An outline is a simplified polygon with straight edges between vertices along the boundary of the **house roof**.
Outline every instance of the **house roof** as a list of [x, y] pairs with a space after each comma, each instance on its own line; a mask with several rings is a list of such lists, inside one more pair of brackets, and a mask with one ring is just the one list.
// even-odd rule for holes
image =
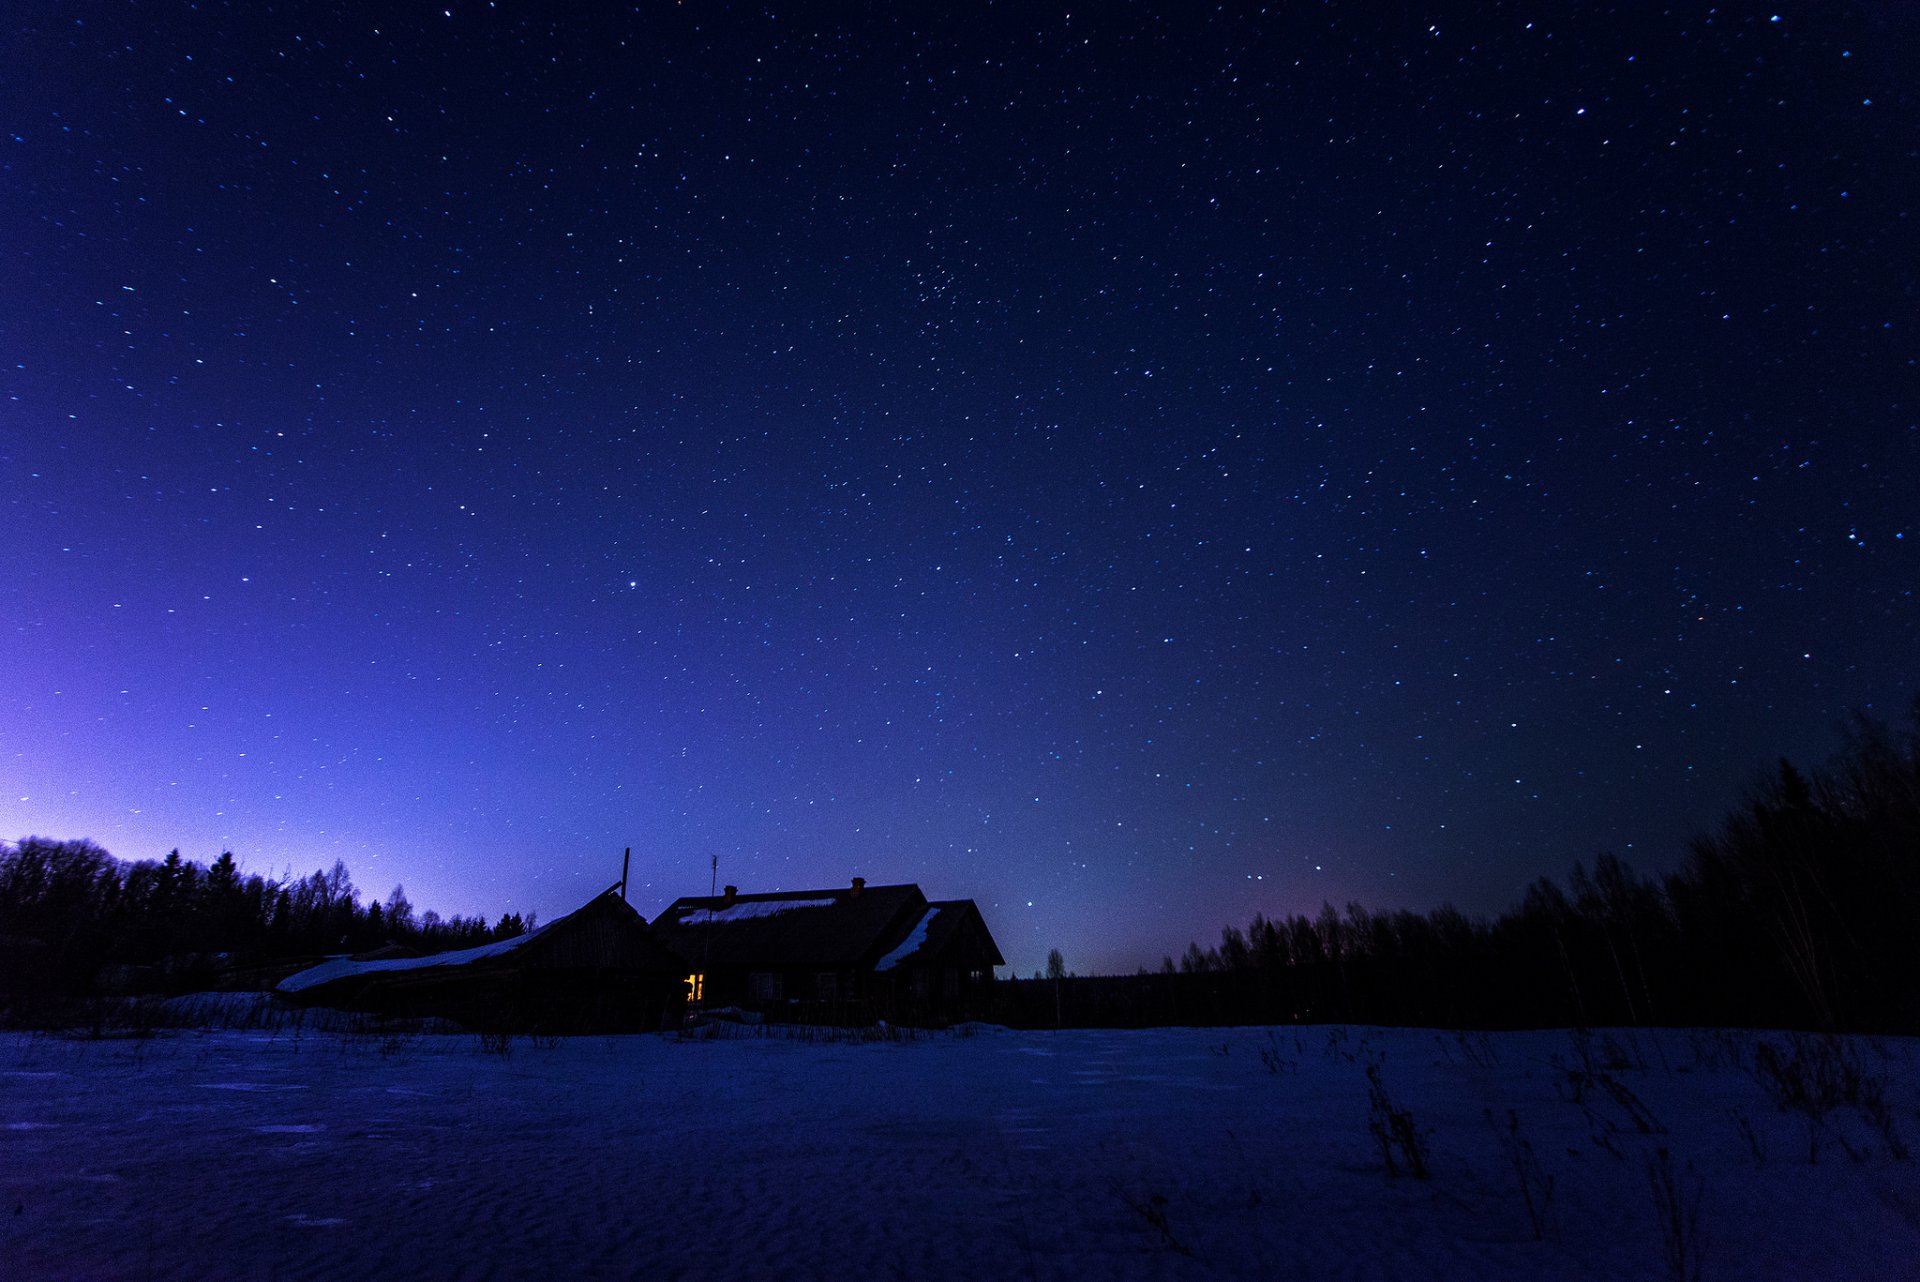
[[930, 904], [919, 917], [906, 936], [876, 962], [874, 968], [876, 972], [890, 971], [903, 962], [908, 961], [918, 956], [926, 944], [931, 923], [941, 915], [942, 907]]
[[[903, 939], [876, 962], [875, 971], [889, 971], [899, 966], [942, 961], [947, 965], [961, 960], [970, 965], [977, 959], [1001, 966], [1005, 962], [972, 900], [933, 901]], [[972, 957], [955, 957], [953, 951], [956, 944], [968, 930], [973, 925]]]
[[657, 938], [699, 970], [889, 970], [943, 955], [964, 931], [976, 932], [992, 964], [1005, 964], [972, 899], [928, 902], [916, 884], [864, 887], [858, 894], [848, 888], [678, 899], [661, 912], [652, 925]]
[[970, 899], [935, 902], [932, 907], [942, 910], [929, 924], [926, 940], [921, 951], [930, 956], [943, 954], [971, 920], [977, 923], [979, 934], [991, 956], [991, 965], [1005, 965], [1005, 960], [988, 930], [975, 902]]
[[696, 897], [678, 899], [656, 917], [653, 928], [660, 941], [688, 960], [695, 970], [855, 969], [871, 964], [901, 940], [926, 911], [927, 901], [916, 885], [866, 886], [856, 894], [851, 888], [739, 895], [732, 898]]
[[288, 994], [306, 992], [347, 980], [372, 979], [400, 972], [446, 970], [488, 964], [532, 963], [583, 941], [592, 943], [590, 933], [610, 925], [618, 933], [619, 953], [628, 964], [669, 973], [683, 968], [682, 961], [650, 936], [643, 916], [622, 900], [616, 890], [608, 890], [573, 912], [545, 923], [533, 931], [476, 947], [420, 956], [359, 960], [339, 956], [284, 978], [275, 989]]
[[549, 930], [557, 923], [549, 922], [537, 931], [471, 948], [415, 957], [360, 961], [345, 956], [333, 958], [287, 977], [276, 985], [277, 992], [296, 993], [346, 979], [398, 971], [467, 966], [486, 959], [503, 956], [528, 944], [540, 933]]

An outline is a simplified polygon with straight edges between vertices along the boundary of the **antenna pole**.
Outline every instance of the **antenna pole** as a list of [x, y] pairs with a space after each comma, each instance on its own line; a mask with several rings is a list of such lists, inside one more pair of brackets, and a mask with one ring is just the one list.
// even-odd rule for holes
[[712, 901], [717, 890], [717, 853], [710, 856], [710, 897], [707, 924], [704, 934], [704, 952], [701, 979], [701, 1001], [703, 1006], [705, 1000], [704, 989], [710, 978], [711, 946], [712, 924], [714, 913]]
[[631, 847], [627, 846], [623, 858], [623, 866], [620, 886], [623, 903], [628, 899], [628, 877], [631, 851]]

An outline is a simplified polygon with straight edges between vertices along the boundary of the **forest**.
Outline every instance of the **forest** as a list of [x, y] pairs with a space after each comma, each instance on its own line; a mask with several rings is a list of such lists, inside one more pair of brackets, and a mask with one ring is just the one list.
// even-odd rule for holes
[[1424, 913], [1324, 904], [1315, 915], [1254, 916], [1247, 926], [1228, 925], [1217, 943], [1165, 958], [1156, 975], [1025, 980], [1001, 987], [999, 1019], [1017, 1026], [1120, 1026], [1312, 1022], [1483, 1028], [1655, 1025], [1778, 1027], [1877, 1033], [1920, 1033], [1920, 957], [1913, 935], [1920, 918], [1920, 699], [1903, 731], [1857, 713], [1845, 729], [1843, 749], [1823, 768], [1805, 772], [1783, 758], [1712, 831], [1695, 836], [1677, 871], [1659, 879], [1641, 875], [1611, 854], [1574, 866], [1564, 884], [1542, 877], [1507, 911], [1488, 921], [1445, 906]]
[[0, 849], [0, 1018], [27, 1019], [83, 995], [176, 992], [215, 987], [266, 987], [293, 966], [329, 954], [356, 952], [397, 944], [422, 953], [469, 947], [520, 934], [537, 923], [509, 913], [495, 921], [415, 910], [401, 887], [364, 903], [343, 862], [305, 876], [274, 879], [240, 872], [232, 852], [224, 852], [208, 866], [183, 858], [177, 848], [161, 860], [121, 861], [90, 841], [29, 837]]
[[[1136, 975], [1012, 980], [996, 986], [989, 1018], [1019, 1027], [1188, 1025], [1310, 1022], [1486, 1028], [1635, 1025], [1778, 1027], [1920, 1034], [1920, 956], [1912, 934], [1920, 916], [1920, 699], [1904, 729], [1855, 714], [1834, 759], [1812, 770], [1781, 760], [1713, 830], [1696, 836], [1676, 870], [1660, 879], [1639, 874], [1611, 854], [1574, 866], [1564, 884], [1542, 877], [1506, 912], [1487, 920], [1445, 906], [1425, 912], [1324, 904], [1317, 913], [1254, 918]], [[364, 904], [343, 863], [296, 879], [241, 874], [230, 852], [204, 867], [173, 852], [163, 860], [122, 862], [90, 842], [27, 838], [0, 848], [0, 1018], [24, 1022], [49, 1001], [80, 996], [267, 986], [292, 963], [398, 943], [421, 953], [471, 946], [530, 930], [535, 923], [509, 913], [495, 922], [416, 911], [401, 888]]]

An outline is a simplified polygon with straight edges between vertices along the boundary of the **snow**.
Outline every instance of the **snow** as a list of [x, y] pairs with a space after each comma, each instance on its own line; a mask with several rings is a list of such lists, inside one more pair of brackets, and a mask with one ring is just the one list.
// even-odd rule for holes
[[938, 907], [929, 907], [905, 940], [879, 960], [873, 968], [877, 971], [887, 971], [892, 969], [900, 962], [914, 954], [925, 943], [930, 924], [940, 911]]
[[278, 991], [292, 993], [346, 977], [379, 972], [409, 970], [461, 965], [511, 952], [528, 942], [549, 927], [543, 926], [536, 930], [477, 947], [410, 958], [356, 961], [346, 957], [335, 958], [283, 979], [277, 986]]
[[743, 902], [737, 902], [729, 907], [717, 909], [690, 908], [683, 910], [677, 922], [685, 926], [734, 922], [774, 915], [797, 909], [834, 906], [842, 901], [836, 898], [818, 898]]
[[303, 1033], [362, 1033], [392, 1029], [396, 1024], [413, 1033], [461, 1033], [469, 1031], [454, 1021], [435, 1017], [392, 1021], [368, 1013], [299, 1004], [275, 992], [206, 992], [182, 995], [162, 1001], [157, 1009], [161, 1025], [168, 1027], [276, 1032], [297, 1030]]
[[[1754, 1043], [1784, 1034], [1538, 1032], [1489, 1036], [1361, 1028], [1012, 1032], [974, 1024], [966, 1033], [862, 1044], [784, 1039], [763, 1028], [696, 1042], [668, 1036], [584, 1037], [485, 1055], [476, 1039], [231, 1031], [115, 1041], [0, 1034], [0, 1274], [10, 1278], [564, 1278], [1149, 1280], [1282, 1278], [1651, 1281], [1669, 1276], [1648, 1165], [1665, 1149], [1685, 1198], [1695, 1196], [1707, 1279], [1914, 1279], [1920, 1272], [1920, 1167], [1893, 1157], [1882, 1133], [1852, 1108], [1828, 1116], [1818, 1163], [1809, 1162], [1807, 1120], [1775, 1109], [1754, 1076]], [[1368, 1131], [1367, 1064], [1427, 1138], [1432, 1179], [1389, 1178]], [[1920, 1142], [1920, 1040], [1853, 1041], [1909, 1143]], [[1553, 1193], [1537, 1239], [1507, 1151], [1509, 1109]], [[1569, 1075], [1597, 1048], [1600, 1061], [1576, 1095]]]

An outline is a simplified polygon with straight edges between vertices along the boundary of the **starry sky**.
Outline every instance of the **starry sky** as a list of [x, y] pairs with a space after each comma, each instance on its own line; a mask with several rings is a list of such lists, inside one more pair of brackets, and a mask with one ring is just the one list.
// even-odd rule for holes
[[1499, 911], [1533, 879], [1608, 850], [1658, 873], [1778, 754], [1823, 759], [1850, 707], [1896, 718], [1920, 684], [1920, 427], [1916, 427], [1916, 16], [1900, 3], [1787, 7], [1293, 4], [670, 5], [21, 3], [0, 23], [0, 836], [92, 837], [123, 858], [235, 856], [268, 876], [346, 862], [362, 889], [451, 913], [565, 912], [614, 880], [634, 847], [633, 903], [646, 915], [718, 878], [750, 891], [901, 881], [977, 901], [1015, 969], [1130, 970], [1249, 917], [1343, 903]]

